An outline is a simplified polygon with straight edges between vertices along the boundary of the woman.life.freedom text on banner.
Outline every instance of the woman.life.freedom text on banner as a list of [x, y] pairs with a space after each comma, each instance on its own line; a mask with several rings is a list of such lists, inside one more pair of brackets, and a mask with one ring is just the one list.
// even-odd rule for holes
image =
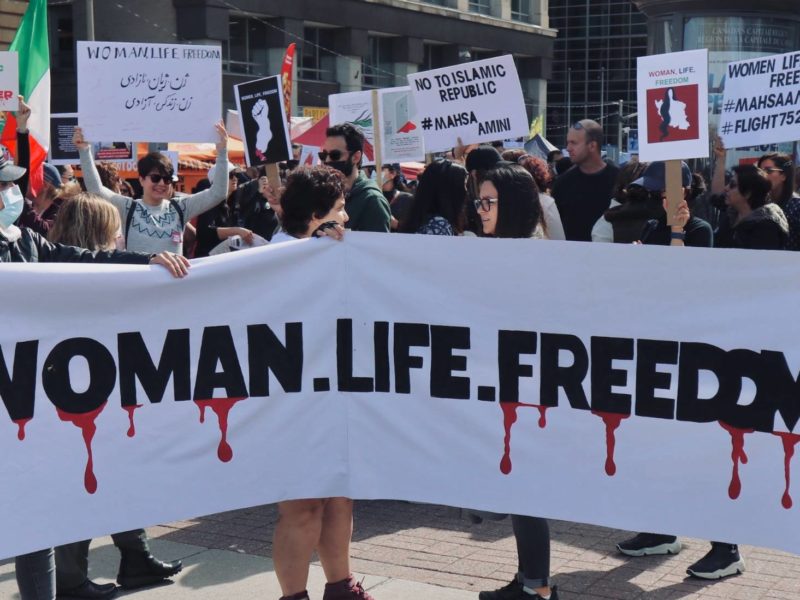
[[[0, 332], [0, 389], [5, 415], [0, 421], [2, 539], [2, 557], [121, 530], [285, 499], [317, 497], [392, 498], [587, 522], [634, 530], [657, 531], [800, 550], [795, 451], [799, 417], [800, 326], [764, 306], [792, 306], [800, 295], [795, 257], [791, 253], [649, 247], [350, 233], [343, 242], [304, 240], [198, 261], [186, 279], [174, 280], [160, 267], [77, 265], [4, 265], [0, 302], [15, 312]], [[58, 289], [59, 312], [52, 311], [53, 290]]]

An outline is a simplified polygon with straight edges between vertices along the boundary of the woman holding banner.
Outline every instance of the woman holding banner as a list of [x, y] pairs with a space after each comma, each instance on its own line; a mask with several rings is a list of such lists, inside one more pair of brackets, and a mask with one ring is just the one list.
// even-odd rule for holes
[[216, 145], [217, 159], [214, 169], [214, 182], [210, 189], [191, 195], [173, 199], [173, 183], [174, 169], [169, 158], [160, 152], [152, 152], [138, 161], [139, 180], [143, 189], [142, 200], [135, 200], [116, 193], [103, 186], [93, 160], [90, 144], [85, 140], [81, 128], [75, 127], [72, 141], [79, 150], [83, 175], [87, 190], [98, 194], [115, 206], [120, 214], [127, 250], [152, 253], [166, 251], [182, 254], [184, 229], [189, 220], [209, 210], [226, 199], [228, 183], [227, 133], [221, 121], [215, 125], [219, 138]]
[[[275, 570], [283, 595], [281, 600], [310, 600], [306, 589], [309, 572], [309, 563], [316, 548], [327, 580], [322, 600], [374, 600], [352, 576], [349, 557], [353, 525], [353, 506], [352, 499], [341, 497], [290, 500], [278, 503], [279, 517], [273, 540], [273, 558]], [[272, 238], [271, 244], [296, 239], [324, 236], [342, 239], [348, 218], [345, 208], [345, 178], [340, 172], [325, 166], [301, 167], [290, 174], [281, 199], [283, 230]]]
[[[502, 238], [542, 238], [543, 217], [536, 184], [528, 171], [519, 165], [510, 163], [500, 163], [485, 174], [479, 188], [479, 198], [475, 200], [475, 206], [481, 221], [484, 235]], [[510, 515], [518, 553], [518, 574], [509, 584], [497, 590], [480, 592], [478, 600], [558, 600], [557, 586], [549, 586], [550, 550], [549, 524], [545, 518], [518, 515]]]

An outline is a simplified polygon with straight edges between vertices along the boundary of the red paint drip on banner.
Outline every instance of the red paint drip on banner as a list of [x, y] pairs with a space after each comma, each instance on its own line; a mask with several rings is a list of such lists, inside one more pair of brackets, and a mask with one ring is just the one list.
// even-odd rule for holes
[[17, 436], [20, 441], [24, 440], [26, 435], [25, 430], [26, 424], [32, 419], [29, 418], [25, 419], [18, 419], [13, 421], [18, 427], [18, 431]]
[[731, 435], [732, 447], [732, 451], [731, 456], [733, 464], [731, 480], [729, 487], [728, 494], [731, 499], [737, 499], [741, 492], [741, 482], [739, 474], [739, 463], [747, 465], [748, 459], [744, 449], [744, 435], [748, 433], [752, 433], [754, 429], [742, 429], [731, 426], [721, 421], [717, 422]]
[[597, 411], [592, 411], [592, 414], [601, 417], [604, 422], [606, 431], [606, 454], [605, 471], [608, 476], [613, 476], [616, 474], [615, 451], [616, 440], [615, 435], [616, 430], [620, 425], [622, 420], [628, 418], [630, 415]]
[[500, 402], [500, 406], [503, 412], [504, 420], [504, 453], [500, 463], [500, 471], [504, 474], [509, 474], [512, 469], [511, 457], [510, 456], [511, 450], [510, 446], [511, 438], [511, 429], [517, 418], [517, 409], [520, 407], [533, 407], [538, 409], [540, 414], [538, 424], [540, 428], [546, 427], [546, 412], [549, 407], [532, 404], [509, 402]]
[[793, 505], [793, 501], [790, 494], [791, 472], [790, 467], [792, 458], [794, 454], [796, 445], [800, 440], [800, 435], [786, 432], [774, 432], [774, 435], [779, 436], [782, 440], [784, 452], [785, 489], [781, 503], [785, 509], [790, 509]]
[[135, 428], [134, 417], [134, 412], [137, 408], [141, 408], [143, 406], [138, 404], [133, 406], [123, 406], [124, 410], [128, 413], [129, 421], [129, 427], [127, 431], [127, 437], [134, 437], [136, 432]]
[[92, 441], [96, 430], [95, 420], [105, 407], [105, 402], [93, 411], [85, 413], [77, 414], [70, 413], [57, 408], [58, 417], [63, 421], [72, 423], [81, 430], [86, 447], [88, 456], [84, 477], [84, 483], [86, 491], [91, 494], [95, 493], [97, 489], [97, 481], [93, 469]]
[[230, 410], [236, 402], [245, 399], [245, 397], [239, 397], [237, 398], [227, 398], [204, 400], [194, 400], [200, 410], [200, 422], [203, 423], [205, 416], [205, 408], [209, 406], [217, 416], [221, 435], [221, 439], [218, 448], [218, 457], [221, 462], [229, 462], [233, 457], [233, 452], [231, 446], [227, 443], [228, 421], [228, 415]]

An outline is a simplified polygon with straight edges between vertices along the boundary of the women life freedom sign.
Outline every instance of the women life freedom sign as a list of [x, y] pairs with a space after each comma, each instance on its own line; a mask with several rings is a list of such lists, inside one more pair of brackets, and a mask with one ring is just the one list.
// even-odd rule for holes
[[79, 122], [88, 140], [128, 139], [155, 142], [215, 142], [218, 138], [213, 126], [222, 113], [221, 72], [221, 48], [217, 46], [97, 42], [78, 42], [78, 104]]
[[708, 50], [702, 49], [643, 57], [637, 58], [637, 86], [639, 129], [639, 154], [642, 161], [676, 160], [708, 156]]

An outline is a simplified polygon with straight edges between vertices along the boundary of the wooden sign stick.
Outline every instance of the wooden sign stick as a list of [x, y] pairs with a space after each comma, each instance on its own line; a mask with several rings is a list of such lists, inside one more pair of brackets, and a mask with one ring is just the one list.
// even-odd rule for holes
[[266, 163], [265, 169], [269, 184], [272, 189], [274, 194], [278, 197], [282, 185], [279, 168], [277, 163]]
[[372, 90], [371, 95], [372, 109], [373, 136], [375, 159], [376, 182], [379, 188], [382, 188], [383, 179], [382, 170], [382, 145], [380, 128], [380, 124], [378, 119], [379, 113], [379, 96], [377, 90]]
[[678, 206], [684, 199], [681, 168], [681, 160], [666, 160], [665, 165], [666, 193], [666, 204], [667, 224], [671, 227], [674, 223], [674, 217], [677, 211]]

